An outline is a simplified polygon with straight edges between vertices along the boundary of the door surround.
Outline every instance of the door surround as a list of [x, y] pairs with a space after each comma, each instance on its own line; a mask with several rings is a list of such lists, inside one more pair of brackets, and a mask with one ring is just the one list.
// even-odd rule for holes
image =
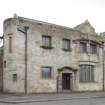
[[[62, 79], [64, 74], [65, 74], [69, 75], [70, 73], [70, 75], [69, 79], [70, 79], [69, 87], [68, 88], [70, 89], [66, 89], [68, 92], [73, 91], [75, 88], [76, 81], [76, 77], [77, 69], [74, 69], [70, 67], [64, 66], [66, 67], [62, 67], [61, 69], [58, 69], [57, 82], [57, 92], [65, 92], [65, 88], [64, 90]], [[69, 81], [68, 80], [68, 82], [69, 82]]]

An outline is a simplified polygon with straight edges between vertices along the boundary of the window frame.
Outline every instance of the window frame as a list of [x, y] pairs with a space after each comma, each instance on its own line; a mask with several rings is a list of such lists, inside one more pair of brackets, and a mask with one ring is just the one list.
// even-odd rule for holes
[[9, 36], [9, 53], [12, 53], [12, 36]]
[[[79, 76], [79, 82], [82, 83], [89, 83], [94, 82], [94, 74], [95, 66], [93, 65], [86, 64], [82, 64], [80, 65]], [[90, 67], [89, 68], [89, 69], [86, 68]], [[88, 75], [87, 76], [87, 74], [88, 74]]]
[[5, 69], [7, 65], [7, 63], [5, 59], [3, 63], [5, 64], [3, 64]]
[[15, 74], [12, 74], [12, 78], [13, 82], [17, 82], [17, 73], [13, 73]]
[[[41, 78], [47, 80], [47, 79], [52, 79], [52, 67], [51, 66], [43, 66], [43, 67], [41, 67]], [[46, 68], [46, 69], [49, 69], [50, 71], [49, 73], [50, 73], [50, 77], [49, 74], [46, 74], [47, 75], [47, 77], [45, 75], [43, 75], [43, 70]], [[47, 73], [48, 73], [48, 72]]]
[[[40, 47], [47, 49], [52, 49], [52, 37], [47, 35], [42, 35], [42, 46]], [[45, 41], [47, 38], [48, 42]], [[48, 45], [47, 46], [47, 44], [48, 44]]]
[[[80, 52], [83, 53], [88, 53], [88, 51], [87, 42], [81, 41], [80, 42]], [[85, 44], [85, 48], [84, 46]], [[84, 51], [84, 49], [85, 49], [85, 50]]]
[[92, 54], [96, 54], [97, 52], [97, 44], [93, 43], [90, 43], [90, 53]]
[[[65, 51], [71, 51], [71, 40], [69, 39], [63, 38], [62, 41], [62, 49]], [[65, 45], [65, 41], [66, 43], [66, 47], [64, 47]]]

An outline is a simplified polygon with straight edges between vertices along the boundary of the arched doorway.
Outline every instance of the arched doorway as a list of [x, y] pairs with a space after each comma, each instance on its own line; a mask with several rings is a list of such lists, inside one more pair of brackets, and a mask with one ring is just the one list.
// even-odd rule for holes
[[57, 84], [57, 92], [71, 91], [74, 89], [75, 85], [76, 76], [76, 72], [77, 70], [70, 67], [64, 66], [66, 67], [62, 67], [61, 69], [58, 69]]

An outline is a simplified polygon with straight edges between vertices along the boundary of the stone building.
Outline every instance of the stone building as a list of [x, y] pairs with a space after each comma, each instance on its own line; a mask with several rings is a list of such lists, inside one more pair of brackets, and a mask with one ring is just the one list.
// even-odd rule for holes
[[48, 23], [30, 19], [16, 16], [15, 17], [7, 19], [4, 22], [4, 34], [3, 39], [4, 37], [3, 48], [3, 90], [4, 92], [19, 93], [33, 93], [58, 92], [85, 91], [96, 91], [103, 90], [104, 88], [104, 82], [103, 55], [103, 41], [101, 37], [97, 35], [94, 29], [87, 20], [83, 23], [73, 28], [70, 28], [53, 24]]

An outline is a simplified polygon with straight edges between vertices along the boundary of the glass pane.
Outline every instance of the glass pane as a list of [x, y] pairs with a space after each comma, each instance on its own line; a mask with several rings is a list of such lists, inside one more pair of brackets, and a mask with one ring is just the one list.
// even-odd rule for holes
[[92, 65], [88, 65], [84, 64], [86, 65], [80, 65], [80, 76], [79, 74], [80, 78], [79, 76], [81, 82], [93, 82], [94, 80], [94, 66]]
[[13, 82], [16, 82], [17, 80], [17, 74], [13, 74]]
[[96, 53], [97, 51], [97, 46], [94, 44], [90, 44], [90, 53]]
[[62, 47], [65, 49], [70, 49], [70, 41], [65, 39], [63, 39], [63, 43]]
[[51, 46], [51, 38], [47, 36], [43, 36], [42, 38], [42, 42], [43, 46], [47, 46], [47, 47]]
[[12, 37], [9, 37], [9, 53], [12, 53]]
[[48, 68], [42, 68], [42, 78], [51, 78], [51, 68], [50, 68], [46, 67]]
[[91, 69], [89, 65], [87, 65], [87, 70], [86, 68], [87, 74], [87, 82], [91, 81], [91, 77], [90, 79], [91, 75], [90, 77], [91, 73], [90, 70], [91, 72], [90, 68]]
[[82, 81], [82, 66], [80, 64], [79, 76], [79, 80]]
[[84, 77], [84, 83], [87, 79], [87, 74], [86, 67], [87, 66], [83, 65]]
[[91, 69], [91, 81], [94, 81], [94, 66], [92, 66]]
[[86, 43], [82, 42], [80, 42], [80, 51], [83, 52], [87, 52], [87, 47]]
[[42, 40], [42, 44], [45, 45], [45, 37], [43, 37]]

